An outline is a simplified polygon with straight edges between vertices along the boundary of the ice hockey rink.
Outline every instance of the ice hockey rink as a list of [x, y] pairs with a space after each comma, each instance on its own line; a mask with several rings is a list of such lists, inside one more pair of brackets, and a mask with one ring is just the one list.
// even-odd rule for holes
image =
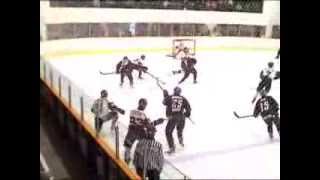
[[[254, 106], [251, 102], [258, 84], [260, 71], [266, 67], [269, 61], [275, 62], [275, 69], [280, 70], [280, 59], [275, 59], [278, 47], [246, 49], [219, 48], [211, 50], [198, 50], [195, 56], [197, 60], [196, 68], [198, 72], [198, 84], [193, 84], [191, 75], [183, 84], [179, 85], [182, 89], [182, 95], [188, 99], [192, 107], [191, 118], [196, 124], [192, 124], [187, 118], [184, 133], [185, 148], [180, 147], [177, 141], [176, 130], [173, 134], [177, 149], [175, 155], [165, 155], [165, 159], [190, 178], [201, 179], [280, 179], [280, 139], [275, 129], [275, 139], [270, 142], [266, 126], [261, 118], [236, 119], [233, 114], [233, 110], [242, 115], [252, 114]], [[138, 49], [122, 53], [99, 53], [46, 57], [47, 62], [76, 85], [84, 93], [92, 100], [99, 97], [101, 89], [106, 89], [111, 100], [120, 107], [126, 110], [126, 115], [120, 115], [119, 121], [123, 126], [127, 126], [129, 122], [128, 113], [131, 109], [136, 109], [139, 98], [145, 98], [149, 101], [145, 113], [152, 120], [165, 116], [165, 108], [162, 104], [163, 95], [156, 83], [149, 75], [143, 74], [143, 80], [138, 79], [138, 73], [134, 70], [134, 87], [130, 88], [128, 79], [125, 79], [124, 86], [120, 87], [120, 75], [101, 75], [98, 71], [110, 72], [115, 71], [116, 64], [126, 55], [130, 59], [138, 58], [142, 54], [146, 55], [145, 65], [149, 68], [148, 71], [167, 83], [163, 87], [171, 93], [184, 74], [173, 75], [172, 70], [180, 69], [180, 62], [167, 56], [164, 51], [156, 51]], [[163, 149], [168, 150], [165, 134], [166, 122], [157, 127], [156, 139], [163, 144]], [[270, 93], [280, 104], [280, 80], [273, 81]], [[105, 132], [109, 130], [109, 123], [103, 126]], [[278, 40], [275, 44], [281, 44]], [[124, 141], [120, 141], [121, 146]]]

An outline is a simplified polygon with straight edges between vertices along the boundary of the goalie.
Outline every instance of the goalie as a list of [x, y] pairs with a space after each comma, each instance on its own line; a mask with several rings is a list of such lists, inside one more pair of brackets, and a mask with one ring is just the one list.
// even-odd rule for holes
[[187, 46], [186, 48], [182, 42], [177, 46], [175, 48], [174, 53], [174, 57], [177, 59], [181, 59], [181, 57], [183, 57], [185, 53], [185, 49], [187, 49]]

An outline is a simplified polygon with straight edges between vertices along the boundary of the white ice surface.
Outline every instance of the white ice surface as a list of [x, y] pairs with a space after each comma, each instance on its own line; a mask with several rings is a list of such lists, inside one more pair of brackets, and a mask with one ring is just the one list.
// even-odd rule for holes
[[[192, 107], [192, 119], [196, 122], [195, 126], [187, 120], [184, 132], [185, 149], [181, 149], [177, 143], [177, 153], [172, 156], [165, 156], [167, 160], [174, 164], [177, 168], [190, 177], [199, 179], [204, 178], [224, 178], [259, 179], [263, 178], [274, 179], [280, 179], [280, 144], [278, 140], [272, 143], [269, 142], [266, 126], [260, 118], [256, 119], [252, 118], [237, 120], [231, 112], [236, 111], [240, 114], [247, 115], [253, 113], [253, 106], [251, 102], [258, 84], [260, 71], [267, 66], [267, 62], [274, 59], [276, 52], [265, 51], [249, 52], [224, 52], [199, 53], [196, 56], [198, 62], [196, 66], [198, 73], [198, 84], [192, 84], [192, 74], [182, 85], [182, 95], [188, 99]], [[112, 75], [104, 76], [99, 74], [99, 70], [107, 72], [114, 71], [116, 64], [123, 56], [100, 55], [98, 56], [68, 57], [52, 60], [52, 65], [65, 75], [85, 92], [89, 97], [98, 98], [101, 89], [107, 89], [110, 97], [117, 105], [128, 111], [137, 107], [138, 99], [143, 97], [148, 99], [148, 105], [145, 113], [153, 120], [165, 116], [165, 109], [162, 103], [162, 92], [157, 86], [154, 80], [146, 74], [143, 75], [144, 80], [137, 80], [137, 72], [134, 72], [134, 89], [130, 88], [128, 79], [125, 79], [125, 85], [121, 88], [119, 87], [120, 75]], [[182, 77], [182, 75], [170, 75], [172, 70], [179, 69], [181, 63], [171, 59], [162, 54], [151, 53], [146, 55], [145, 63], [148, 67], [150, 72], [158, 76], [167, 83], [165, 87], [172, 93], [172, 89]], [[167, 147], [165, 136], [165, 123], [158, 127], [156, 139], [163, 143], [165, 151]], [[273, 81], [271, 93], [280, 104], [280, 80]], [[120, 117], [120, 121], [127, 126], [129, 121], [128, 114]], [[141, 54], [128, 54], [129, 59], [137, 58]], [[280, 64], [276, 62], [276, 70], [279, 69]], [[177, 142], [176, 132], [174, 131], [175, 142]], [[275, 138], [279, 139], [275, 129]]]

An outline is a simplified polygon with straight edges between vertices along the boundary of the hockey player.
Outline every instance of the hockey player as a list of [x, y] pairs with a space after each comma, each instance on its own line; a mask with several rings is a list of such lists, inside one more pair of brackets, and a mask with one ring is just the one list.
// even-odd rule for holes
[[[135, 60], [133, 61], [140, 66], [143, 66], [143, 62], [145, 59], [145, 55], [141, 55], [140, 58], [139, 58]], [[141, 79], [143, 79], [142, 76], [143, 69], [141, 68], [138, 69], [139, 73], [138, 78]]]
[[[193, 82], [196, 83], [197, 83], [197, 71], [194, 66], [197, 62], [197, 60], [195, 58], [187, 57], [181, 62], [182, 71], [183, 70], [184, 74], [183, 78], [179, 81], [179, 85], [180, 84], [185, 81], [185, 78], [186, 80], [189, 76], [191, 72], [193, 75]], [[178, 71], [178, 73], [181, 72], [181, 71]]]
[[272, 76], [274, 72], [274, 63], [272, 62], [268, 62], [268, 67], [264, 69], [260, 72], [260, 79], [262, 79], [266, 76]]
[[185, 97], [181, 96], [181, 88], [175, 86], [173, 95], [169, 96], [167, 90], [163, 90], [164, 98], [163, 103], [166, 107], [166, 115], [168, 118], [168, 122], [166, 128], [166, 136], [169, 147], [169, 151], [166, 152], [170, 154], [175, 152], [175, 147], [174, 140], [172, 134], [173, 131], [176, 126], [177, 130], [177, 134], [179, 142], [181, 146], [184, 146], [183, 139], [183, 131], [185, 124], [185, 117], [190, 117], [191, 113], [191, 109], [190, 105], [188, 101]]
[[280, 137], [280, 120], [278, 112], [279, 108], [279, 106], [275, 99], [273, 97], [269, 96], [266, 95], [266, 91], [264, 90], [263, 90], [259, 93], [261, 93], [261, 97], [257, 102], [255, 106], [253, 115], [257, 118], [260, 115], [267, 125], [267, 129], [270, 139], [273, 139], [273, 129], [272, 125], [275, 124]]
[[120, 86], [122, 86], [124, 81], [124, 77], [127, 76], [130, 82], [130, 86], [133, 87], [133, 80], [132, 73], [133, 69], [138, 69], [136, 70], [142, 69], [142, 71], [147, 71], [147, 67], [138, 65], [133, 63], [129, 60], [127, 56], [126, 56], [117, 64], [116, 69], [116, 73], [120, 74], [120, 82], [121, 80]]
[[154, 137], [155, 137], [156, 129], [153, 125], [148, 124], [146, 127], [145, 136], [140, 140], [139, 141], [135, 149], [133, 163], [135, 167], [137, 174], [143, 178], [144, 180], [147, 176], [149, 180], [160, 180], [160, 174], [163, 168], [164, 162], [164, 157], [163, 152], [162, 145], [160, 142], [156, 141]]
[[[277, 80], [275, 79], [280, 79], [280, 71], [276, 71], [274, 79]], [[274, 58], [279, 59], [280, 57], [280, 47], [277, 53], [277, 56]]]
[[273, 79], [275, 80], [280, 79], [280, 71], [278, 71], [275, 73], [275, 77]]
[[279, 59], [280, 57], [280, 47], [277, 53], [277, 56], [274, 58]]
[[253, 103], [255, 102], [257, 97], [263, 89], [267, 94], [270, 91], [272, 83], [272, 75], [274, 71], [273, 67], [274, 65], [273, 61], [268, 63], [268, 68], [266, 68], [260, 72], [260, 78], [261, 80], [256, 90], [256, 94], [253, 99], [252, 102]]
[[147, 106], [147, 100], [143, 98], [141, 98], [138, 103], [138, 108], [130, 111], [129, 119], [130, 117], [130, 119], [128, 131], [125, 137], [124, 144], [125, 149], [125, 153], [124, 158], [125, 156], [125, 161], [129, 164], [131, 159], [130, 157], [130, 153], [132, 146], [136, 140], [138, 140], [142, 138], [145, 132], [144, 133], [144, 128], [145, 128], [147, 124], [151, 124], [155, 126], [160, 124], [163, 123], [164, 119], [163, 118], [159, 118], [159, 119], [152, 122], [148, 119], [144, 112], [144, 111]]
[[98, 137], [101, 130], [104, 122], [111, 120], [112, 120], [111, 131], [115, 129], [115, 126], [118, 119], [118, 112], [122, 114], [126, 113], [125, 112], [123, 109], [119, 108], [107, 99], [108, 95], [108, 94], [106, 90], [102, 90], [101, 93], [101, 95], [99, 99], [95, 100], [91, 108], [91, 112], [94, 113], [95, 117], [95, 122], [96, 136]]
[[175, 46], [174, 54], [175, 53], [174, 55], [173, 53], [173, 57], [177, 59], [180, 59], [182, 55], [183, 58], [185, 51], [184, 53], [186, 47], [184, 45], [181, 41], [178, 46]]

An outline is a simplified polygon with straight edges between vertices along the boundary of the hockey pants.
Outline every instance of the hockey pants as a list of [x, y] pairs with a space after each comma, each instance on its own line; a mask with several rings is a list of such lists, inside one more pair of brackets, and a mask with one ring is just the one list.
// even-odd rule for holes
[[197, 72], [195, 68], [190, 69], [192, 70], [185, 70], [184, 72], [184, 76], [180, 81], [179, 83], [185, 82], [183, 81], [188, 78], [191, 72], [193, 75], [194, 83], [196, 81], [197, 77]]
[[175, 115], [171, 117], [170, 117], [166, 127], [166, 136], [168, 144], [170, 149], [174, 149], [175, 147], [174, 141], [172, 133], [175, 127], [176, 127], [177, 131], [177, 135], [180, 142], [183, 142], [183, 131], [185, 124], [185, 117], [182, 115]]
[[263, 118], [265, 122], [267, 125], [267, 130], [269, 134], [273, 134], [273, 125], [274, 123], [276, 127], [279, 135], [280, 137], [280, 119], [278, 115], [269, 115], [270, 117]]
[[121, 73], [120, 77], [121, 75], [121, 80], [120, 78], [121, 82], [121, 86], [122, 85], [124, 81], [124, 77], [127, 76], [130, 82], [130, 85], [133, 85], [133, 80], [132, 73], [126, 72], [128, 73], [124, 72], [122, 73]]
[[118, 116], [117, 112], [111, 111], [113, 112], [108, 113], [105, 117], [101, 118], [96, 117], [95, 120], [95, 125], [96, 133], [97, 133], [96, 135], [98, 136], [102, 128], [104, 122], [108, 121], [112, 119], [112, 122], [111, 129], [114, 129], [116, 121], [118, 120]]

